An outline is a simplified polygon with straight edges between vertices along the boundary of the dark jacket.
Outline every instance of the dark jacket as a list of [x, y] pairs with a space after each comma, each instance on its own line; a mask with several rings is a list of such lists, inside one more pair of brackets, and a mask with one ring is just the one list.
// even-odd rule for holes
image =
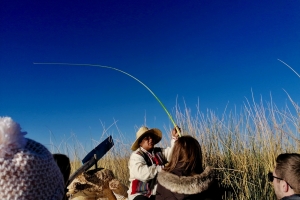
[[191, 176], [184, 176], [184, 171], [182, 170], [175, 169], [171, 172], [162, 171], [158, 173], [157, 181], [158, 181], [156, 196], [156, 200], [210, 200], [221, 199], [221, 197], [214, 197], [214, 194], [218, 193], [218, 191], [213, 191], [211, 187], [214, 183], [214, 174], [213, 170], [208, 166], [203, 173]]
[[282, 200], [300, 200], [300, 194], [296, 194], [286, 197], [282, 198]]

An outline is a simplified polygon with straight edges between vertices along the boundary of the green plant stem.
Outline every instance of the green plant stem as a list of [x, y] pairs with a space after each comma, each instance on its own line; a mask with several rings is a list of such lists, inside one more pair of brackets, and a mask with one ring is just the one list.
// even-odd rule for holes
[[164, 109], [168, 116], [171, 121], [176, 129], [179, 136], [180, 138], [181, 136], [181, 135], [180, 131], [178, 127], [174, 121], [171, 115], [160, 100], [159, 99], [150, 88], [141, 81], [135, 77], [128, 73], [124, 71], [120, 70], [119, 69], [107, 66], [98, 65], [90, 64], [82, 64], [64, 63], [34, 63], [32, 64], [45, 65], [61, 65], [78, 66], [90, 66], [104, 68], [115, 70], [120, 72], [129, 76], [140, 83], [141, 84], [152, 94], [162, 107]]

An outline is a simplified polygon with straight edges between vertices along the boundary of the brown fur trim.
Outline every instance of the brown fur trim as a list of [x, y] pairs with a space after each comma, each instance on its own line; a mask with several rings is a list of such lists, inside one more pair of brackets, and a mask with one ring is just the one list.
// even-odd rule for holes
[[207, 168], [200, 174], [195, 175], [191, 176], [178, 176], [176, 175], [162, 170], [158, 175], [157, 179], [160, 184], [164, 187], [172, 192], [174, 192], [182, 194], [195, 194], [200, 193], [208, 189], [208, 188], [211, 184], [213, 182], [214, 174], [213, 170], [209, 167], [205, 167]]

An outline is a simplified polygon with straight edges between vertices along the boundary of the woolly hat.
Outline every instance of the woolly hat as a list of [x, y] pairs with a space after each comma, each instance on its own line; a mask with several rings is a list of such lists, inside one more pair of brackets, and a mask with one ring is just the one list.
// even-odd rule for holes
[[39, 199], [52, 200], [61, 200], [64, 193], [64, 183], [62, 175], [50, 152], [41, 144], [31, 139], [24, 138], [25, 132], [21, 132], [20, 125], [15, 122], [9, 117], [0, 117], [0, 195], [1, 199], [35, 200]]
[[134, 151], [139, 148], [140, 144], [139, 146], [140, 140], [145, 134], [150, 133], [157, 137], [156, 141], [155, 139], [155, 144], [156, 144], [160, 141], [162, 137], [162, 133], [159, 129], [155, 128], [151, 129], [148, 128], [143, 126], [143, 127], [140, 128], [136, 134], [136, 139], [134, 143], [132, 144], [131, 149], [132, 150]]

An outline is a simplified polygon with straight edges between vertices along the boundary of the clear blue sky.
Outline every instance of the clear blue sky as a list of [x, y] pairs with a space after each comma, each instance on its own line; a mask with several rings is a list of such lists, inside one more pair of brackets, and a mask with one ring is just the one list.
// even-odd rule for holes
[[[172, 124], [167, 115], [157, 101], [143, 86], [133, 79], [119, 72], [108, 69], [89, 67], [53, 65], [34, 65], [33, 62], [59, 62], [96, 64], [110, 66], [127, 72], [144, 82], [158, 97], [172, 114], [177, 101], [182, 107], [184, 103], [195, 112], [199, 101], [201, 111], [205, 113], [207, 109], [222, 113], [226, 106], [241, 107], [246, 98], [251, 99], [251, 88], [257, 100], [262, 96], [265, 101], [270, 101], [270, 93], [274, 102], [281, 107], [288, 101], [284, 88], [297, 103], [300, 99], [300, 79], [287, 67], [276, 59], [281, 59], [300, 73], [300, 0], [238, 1], [210, 1], [206, 0], [196, 1], [121, 1], [117, 0], [89, 1], [73, 1], [1, 0], [0, 8], [0, 116], [10, 116], [22, 125], [23, 130], [28, 132], [28, 136], [49, 146], [50, 130], [58, 142], [73, 133], [84, 143], [92, 139], [99, 140], [102, 130], [101, 122], [107, 127], [116, 121], [119, 128], [128, 139], [133, 141], [135, 134], [135, 127], [145, 123], [150, 127], [161, 127]], [[111, 130], [111, 134], [118, 134], [115, 130]]]

